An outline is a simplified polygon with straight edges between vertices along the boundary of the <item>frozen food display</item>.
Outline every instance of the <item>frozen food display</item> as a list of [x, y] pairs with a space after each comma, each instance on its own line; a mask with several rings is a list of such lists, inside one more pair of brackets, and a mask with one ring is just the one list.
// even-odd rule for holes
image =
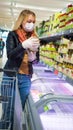
[[[36, 108], [41, 121], [42, 122], [43, 130], [73, 130], [73, 100], [64, 100], [63, 97], [60, 101], [59, 98], [60, 94], [61, 96], [62, 97], [66, 96], [68, 98], [69, 95], [72, 99], [73, 97], [73, 86], [67, 82], [67, 81], [62, 78], [60, 78], [51, 71], [48, 69], [43, 65], [39, 64], [40, 65], [34, 65], [34, 73], [32, 78], [31, 95], [34, 102], [34, 104]], [[48, 101], [46, 102], [41, 103], [38, 107], [36, 107], [36, 103], [37, 105], [39, 101], [40, 103], [42, 98], [46, 99], [48, 97]], [[49, 101], [50, 96], [51, 94], [51, 97], [55, 95], [57, 96], [57, 100], [55, 100], [55, 97], [53, 100]], [[48, 96], [46, 96], [47, 94]]]

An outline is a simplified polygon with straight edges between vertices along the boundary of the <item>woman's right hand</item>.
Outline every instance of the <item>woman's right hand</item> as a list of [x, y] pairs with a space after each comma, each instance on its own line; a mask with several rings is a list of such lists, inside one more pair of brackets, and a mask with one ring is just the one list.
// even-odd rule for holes
[[39, 39], [35, 37], [30, 37], [30, 38], [22, 42], [22, 47], [25, 49], [30, 49], [32, 51], [37, 51], [37, 50], [40, 45]]

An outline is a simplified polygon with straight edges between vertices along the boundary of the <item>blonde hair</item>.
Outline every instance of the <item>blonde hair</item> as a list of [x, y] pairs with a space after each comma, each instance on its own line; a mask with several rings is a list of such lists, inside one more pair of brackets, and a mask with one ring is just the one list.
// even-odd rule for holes
[[27, 10], [23, 10], [20, 14], [13, 28], [13, 30], [18, 30], [16, 29], [21, 28], [21, 25], [24, 19], [30, 15], [34, 15], [32, 16], [36, 17], [35, 13], [32, 11], [25, 9]]

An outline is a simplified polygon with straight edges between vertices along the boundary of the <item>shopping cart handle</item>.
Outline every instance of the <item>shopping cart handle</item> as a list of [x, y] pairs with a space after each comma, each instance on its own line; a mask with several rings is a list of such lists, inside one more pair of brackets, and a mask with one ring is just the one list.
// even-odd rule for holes
[[14, 70], [6, 69], [0, 68], [0, 72], [11, 72], [16, 73], [18, 71]]
[[3, 102], [7, 102], [8, 101], [8, 97], [6, 96], [0, 96], [0, 102], [5, 101]]
[[2, 70], [4, 69], [0, 68], [0, 72], [4, 71]]

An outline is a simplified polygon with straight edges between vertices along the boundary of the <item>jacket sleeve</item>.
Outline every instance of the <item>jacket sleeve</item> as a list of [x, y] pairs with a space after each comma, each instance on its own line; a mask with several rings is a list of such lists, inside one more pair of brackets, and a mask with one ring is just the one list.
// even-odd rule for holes
[[12, 31], [10, 32], [9, 32], [6, 42], [7, 58], [14, 59], [21, 58], [22, 60], [23, 55], [25, 51], [25, 50], [22, 46], [18, 39], [17, 34], [16, 34]]

